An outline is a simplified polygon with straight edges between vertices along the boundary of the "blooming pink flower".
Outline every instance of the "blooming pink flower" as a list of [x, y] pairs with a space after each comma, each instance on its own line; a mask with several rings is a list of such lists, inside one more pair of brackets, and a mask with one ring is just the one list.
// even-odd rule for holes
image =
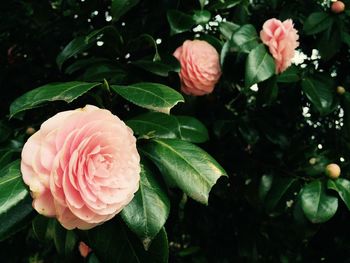
[[79, 247], [78, 248], [80, 253], [82, 257], [86, 258], [91, 251], [92, 251], [90, 247], [85, 244], [85, 243], [81, 241], [79, 244]]
[[211, 93], [213, 90], [221, 75], [221, 72], [219, 60], [219, 55], [215, 48], [205, 41], [199, 40], [186, 40], [183, 45], [177, 48], [173, 54], [179, 61], [181, 65], [181, 70], [179, 74], [181, 83], [181, 89], [185, 94], [190, 95], [198, 96]]
[[280, 73], [287, 69], [291, 64], [291, 60], [294, 56], [295, 49], [299, 46], [299, 42], [297, 40], [299, 39], [298, 32], [294, 27], [293, 23], [291, 19], [286, 20], [283, 22], [277, 19], [273, 18], [268, 20], [264, 23], [263, 28], [260, 33], [260, 37], [263, 43], [269, 47], [269, 50], [275, 60], [276, 68], [276, 73]]
[[110, 219], [122, 210], [132, 199], [139, 186], [140, 172], [140, 158], [136, 148], [136, 140], [131, 129], [124, 124], [117, 116], [113, 115], [110, 111], [88, 105], [82, 109], [60, 112], [43, 123], [39, 131], [33, 134], [24, 145], [22, 152], [21, 170], [24, 181], [30, 188], [33, 199], [33, 207], [41, 214], [52, 217], [57, 217], [58, 221], [67, 229], [77, 228], [82, 229], [89, 229]]

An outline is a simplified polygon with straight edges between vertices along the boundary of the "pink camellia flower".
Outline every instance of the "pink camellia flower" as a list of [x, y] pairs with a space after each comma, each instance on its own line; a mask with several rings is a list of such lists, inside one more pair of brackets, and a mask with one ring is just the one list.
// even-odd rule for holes
[[299, 38], [297, 30], [294, 27], [293, 23], [291, 19], [286, 20], [283, 22], [277, 19], [273, 18], [268, 20], [264, 23], [263, 28], [260, 33], [260, 37], [263, 43], [269, 47], [269, 50], [275, 60], [276, 68], [276, 73], [280, 73], [287, 69], [291, 65], [291, 61], [294, 56], [295, 49], [299, 46], [299, 42], [297, 41]]
[[85, 244], [85, 243], [81, 241], [79, 244], [79, 247], [78, 248], [80, 253], [83, 258], [86, 258], [91, 251], [92, 251], [90, 247]]
[[181, 46], [176, 49], [173, 55], [179, 60], [181, 67], [180, 73], [179, 73], [181, 84], [181, 89], [185, 94], [190, 95], [198, 96], [211, 93], [213, 90], [221, 75], [221, 72], [219, 60], [219, 55], [215, 48], [205, 41], [199, 40], [186, 40]]
[[132, 199], [139, 186], [140, 172], [140, 159], [136, 146], [136, 140], [131, 129], [110, 111], [87, 105], [86, 107], [75, 110], [60, 112], [43, 123], [38, 131], [32, 135], [24, 145], [22, 152], [21, 170], [24, 182], [29, 186], [33, 199], [33, 207], [37, 212], [46, 216], [55, 217], [67, 229], [77, 228], [82, 229], [89, 229], [110, 219], [122, 210]]

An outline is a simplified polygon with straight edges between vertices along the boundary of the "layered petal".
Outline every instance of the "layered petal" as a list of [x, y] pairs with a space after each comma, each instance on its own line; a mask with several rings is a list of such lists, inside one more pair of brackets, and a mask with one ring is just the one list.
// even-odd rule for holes
[[119, 118], [107, 110], [100, 109], [94, 106], [87, 105], [85, 108], [59, 113], [43, 123], [39, 131], [29, 138], [23, 149], [21, 167], [24, 181], [30, 187], [34, 201], [33, 206], [39, 213], [49, 216], [56, 216], [59, 222], [68, 229], [78, 228], [83, 229], [89, 229], [110, 219], [122, 210], [132, 199], [139, 186], [140, 174], [140, 159], [136, 147], [136, 141], [131, 129], [124, 124]]
[[189, 41], [191, 40], [186, 40], [181, 46], [176, 49], [173, 55], [179, 60], [181, 67], [179, 75], [180, 79], [182, 92], [188, 95], [201, 96], [212, 92], [221, 75], [221, 70], [219, 60], [219, 55], [214, 47], [213, 47], [205, 41], [199, 40]]

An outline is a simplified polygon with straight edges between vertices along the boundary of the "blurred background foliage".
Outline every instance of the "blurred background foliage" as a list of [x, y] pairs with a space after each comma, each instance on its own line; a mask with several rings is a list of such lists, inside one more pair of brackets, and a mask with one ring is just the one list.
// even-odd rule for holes
[[[68, 108], [64, 102], [56, 102], [45, 108], [44, 112], [30, 111], [24, 116], [8, 120], [9, 106], [14, 99], [27, 91], [50, 82], [77, 80], [92, 82], [106, 80], [112, 84], [128, 84], [143, 81], [162, 83], [179, 90], [179, 82], [177, 77], [178, 65], [170, 55], [185, 39], [203, 38], [216, 47], [221, 55], [224, 73], [213, 94], [201, 97], [186, 97], [186, 103], [174, 109], [174, 113], [191, 115], [202, 121], [208, 129], [210, 141], [200, 145], [214, 156], [229, 174], [229, 178], [221, 178], [211, 193], [208, 206], [200, 205], [176, 190], [169, 191], [172, 209], [166, 225], [170, 251], [169, 262], [350, 262], [350, 227], [349, 223], [350, 191], [347, 183], [341, 192], [338, 185], [332, 187], [324, 172], [326, 164], [337, 163], [341, 167], [343, 180], [349, 179], [350, 141], [350, 94], [337, 91], [337, 86], [349, 87], [350, 10], [336, 15], [329, 10], [330, 1], [278, 0], [221, 0], [204, 1], [190, 0], [153, 0], [131, 1], [134, 5], [124, 13], [118, 9], [117, 0], [87, 0], [27, 1], [14, 0], [0, 2], [0, 60], [1, 112], [0, 121], [1, 167], [18, 156], [31, 127], [37, 129], [42, 121], [56, 112]], [[299, 58], [304, 56], [304, 61], [295, 64], [282, 75], [271, 77], [252, 87], [245, 87], [245, 60], [251, 48], [238, 45], [241, 41], [236, 33], [243, 25], [252, 24], [251, 28], [245, 28], [250, 36], [258, 34], [265, 20], [273, 17], [293, 20], [300, 36]], [[58, 257], [56, 244], [37, 241], [30, 222], [35, 213], [29, 211], [16, 235], [0, 241], [1, 262], [47, 262], [67, 260], [67, 255]], [[104, 105], [115, 105], [112, 97], [102, 89], [85, 95], [72, 105], [80, 106], [89, 103]], [[121, 119], [132, 118], [143, 111], [123, 101], [114, 107]], [[307, 191], [321, 203], [317, 212], [308, 211], [305, 199]], [[76, 248], [69, 253], [71, 261], [82, 260]], [[29, 209], [31, 200], [24, 200], [22, 210]], [[88, 262], [95, 262], [91, 256]]]

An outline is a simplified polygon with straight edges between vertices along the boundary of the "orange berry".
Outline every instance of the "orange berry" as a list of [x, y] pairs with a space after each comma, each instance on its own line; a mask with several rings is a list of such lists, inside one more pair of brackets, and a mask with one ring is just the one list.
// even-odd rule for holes
[[337, 14], [343, 12], [345, 9], [345, 4], [341, 1], [335, 1], [337, 2], [333, 2], [331, 6], [331, 8], [332, 12]]
[[339, 95], [343, 95], [346, 91], [344, 87], [342, 86], [338, 86], [337, 88], [337, 92]]
[[337, 164], [333, 163], [326, 166], [326, 173], [328, 177], [332, 179], [336, 179], [340, 176], [341, 170], [340, 168]]
[[28, 127], [26, 130], [26, 134], [29, 135], [31, 135], [35, 133], [37, 131], [32, 127]]

